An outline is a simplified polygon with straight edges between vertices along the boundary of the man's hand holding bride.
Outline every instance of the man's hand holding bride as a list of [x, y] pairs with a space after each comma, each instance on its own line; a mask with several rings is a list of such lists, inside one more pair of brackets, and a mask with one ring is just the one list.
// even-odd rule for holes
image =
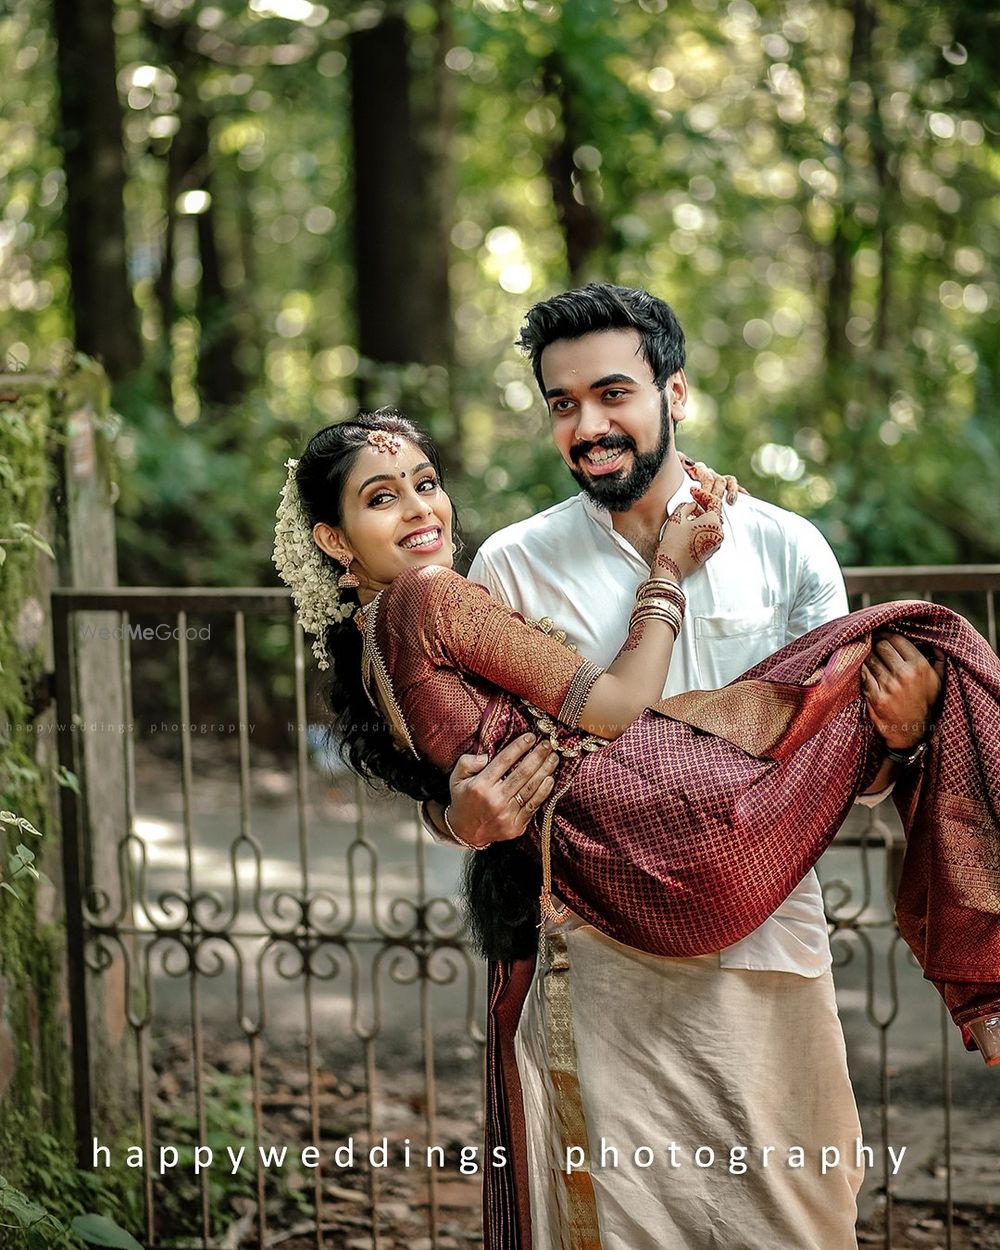
[[438, 831], [449, 833], [454, 840], [473, 849], [482, 849], [494, 842], [515, 839], [524, 833], [531, 819], [551, 793], [559, 757], [545, 739], [537, 740], [533, 734], [525, 734], [508, 745], [493, 758], [466, 754], [459, 757], [450, 777], [450, 803], [446, 809], [435, 803], [427, 803], [427, 813]]
[[871, 795], [885, 790], [900, 764], [916, 763], [933, 728], [933, 713], [941, 692], [944, 669], [944, 659], [938, 652], [933, 666], [909, 639], [902, 634], [890, 632], [874, 637], [872, 650], [862, 669], [861, 684], [870, 721], [883, 740], [889, 754], [865, 793]]

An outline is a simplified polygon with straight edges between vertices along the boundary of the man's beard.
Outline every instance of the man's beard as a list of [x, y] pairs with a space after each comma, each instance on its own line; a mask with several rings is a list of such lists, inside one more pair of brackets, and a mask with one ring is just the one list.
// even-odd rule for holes
[[661, 429], [659, 441], [654, 449], [645, 453], [638, 453], [634, 440], [626, 434], [610, 434], [596, 441], [575, 444], [570, 450], [570, 457], [576, 464], [586, 454], [598, 447], [610, 450], [627, 449], [633, 453], [633, 464], [627, 474], [620, 470], [606, 476], [593, 477], [581, 470], [571, 467], [570, 472], [587, 495], [598, 505], [612, 512], [622, 512], [627, 510], [647, 493], [672, 447], [673, 439], [673, 425], [665, 396], [661, 403]]

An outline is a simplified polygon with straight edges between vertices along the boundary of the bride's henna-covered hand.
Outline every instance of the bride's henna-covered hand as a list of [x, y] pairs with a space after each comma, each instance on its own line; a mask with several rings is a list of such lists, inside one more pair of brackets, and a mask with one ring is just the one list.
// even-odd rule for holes
[[720, 498], [710, 496], [695, 487], [692, 492], [696, 502], [681, 504], [672, 512], [662, 528], [652, 567], [653, 575], [673, 577], [680, 581], [710, 559], [722, 543], [724, 535]]
[[737, 478], [730, 474], [726, 475], [720, 474], [702, 462], [696, 462], [683, 453], [678, 452], [682, 465], [689, 477], [698, 482], [701, 489], [715, 498], [723, 499], [731, 505], [736, 503], [739, 495], [748, 493], [738, 482]]

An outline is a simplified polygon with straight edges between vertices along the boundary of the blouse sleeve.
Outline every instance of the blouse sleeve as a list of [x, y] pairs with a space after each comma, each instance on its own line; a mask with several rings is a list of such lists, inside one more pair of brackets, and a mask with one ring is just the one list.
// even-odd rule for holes
[[419, 575], [433, 577], [431, 609], [424, 617], [425, 647], [439, 661], [478, 675], [511, 694], [524, 699], [574, 729], [591, 690], [604, 670], [528, 623], [482, 587], [445, 568], [419, 569]]

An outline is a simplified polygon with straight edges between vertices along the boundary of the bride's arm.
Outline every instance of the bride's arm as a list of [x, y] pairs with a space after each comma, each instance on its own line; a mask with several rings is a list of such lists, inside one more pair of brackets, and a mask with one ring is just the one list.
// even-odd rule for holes
[[[640, 598], [630, 621], [628, 637], [619, 653], [591, 688], [578, 716], [579, 727], [609, 739], [619, 737], [663, 689], [680, 625], [680, 615], [672, 623], [661, 614], [644, 608], [649, 599]], [[698, 490], [699, 503], [678, 507], [664, 526], [651, 571], [651, 577], [679, 583], [714, 554], [723, 540], [721, 506]]]
[[[637, 605], [624, 646], [606, 670], [578, 656], [528, 624], [481, 588], [452, 575], [439, 600], [433, 628], [435, 642], [448, 662], [482, 676], [500, 688], [525, 699], [566, 724], [606, 738], [617, 738], [663, 690], [675, 639], [675, 628], [680, 619], [666, 607], [643, 600]], [[653, 576], [677, 582], [710, 557], [722, 541], [721, 513], [716, 509], [688, 503], [675, 510], [657, 549]], [[657, 599], [671, 595], [664, 587]]]

